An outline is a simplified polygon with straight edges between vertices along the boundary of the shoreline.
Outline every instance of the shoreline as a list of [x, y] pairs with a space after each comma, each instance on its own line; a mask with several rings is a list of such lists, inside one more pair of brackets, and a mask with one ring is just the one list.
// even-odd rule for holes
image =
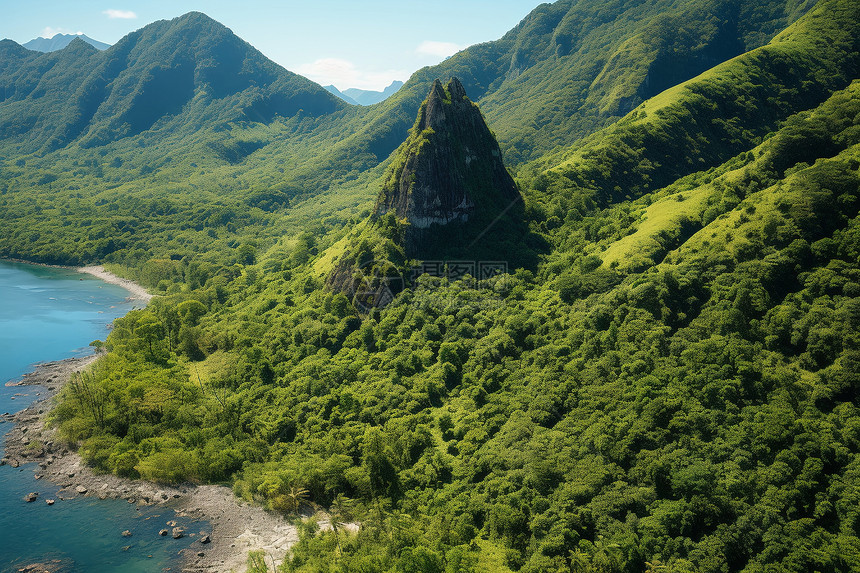
[[53, 399], [73, 374], [95, 362], [100, 356], [96, 354], [36, 365], [36, 370], [25, 374], [19, 382], [8, 382], [7, 386], [43, 386], [47, 391], [28, 407], [14, 414], [2, 416], [3, 421], [14, 423], [14, 427], [7, 432], [4, 456], [0, 463], [16, 467], [31, 463], [35, 475], [61, 487], [56, 503], [82, 496], [104, 499], [123, 499], [137, 506], [157, 505], [174, 510], [176, 516], [208, 522], [208, 526], [201, 531], [189, 531], [184, 534], [197, 539], [191, 547], [180, 552], [181, 571], [209, 573], [245, 572], [248, 551], [264, 550], [268, 559], [281, 563], [289, 550], [298, 540], [298, 529], [281, 516], [241, 501], [227, 486], [186, 484], [166, 485], [108, 474], [99, 474], [85, 464], [81, 457], [59, 440], [55, 429], [45, 427], [45, 422]]
[[[188, 531], [185, 535], [196, 538], [191, 547], [180, 551], [180, 571], [209, 573], [245, 572], [248, 551], [263, 550], [268, 559], [281, 563], [290, 549], [298, 540], [298, 529], [282, 516], [265, 511], [262, 507], [251, 505], [236, 497], [230, 488], [224, 486], [187, 484], [164, 485], [137, 479], [123, 478], [110, 474], [98, 474], [83, 462], [81, 456], [58, 438], [56, 429], [46, 427], [46, 420], [53, 407], [55, 398], [74, 373], [87, 368], [100, 358], [100, 353], [37, 364], [33, 370], [4, 384], [9, 387], [37, 385], [46, 388], [41, 396], [26, 408], [15, 413], [0, 415], [0, 421], [14, 423], [13, 428], [6, 432], [5, 448], [0, 463], [16, 467], [31, 463], [36, 479], [43, 479], [61, 487], [56, 503], [82, 496], [89, 497], [124, 499], [137, 506], [157, 505], [174, 510], [177, 516], [208, 522], [206, 531]], [[112, 274], [100, 266], [73, 269], [122, 287], [130, 293], [129, 301], [149, 302], [153, 297], [140, 285]]]
[[137, 300], [148, 304], [154, 296], [147, 291], [144, 287], [130, 280], [118, 276], [108, 271], [102, 265], [97, 266], [89, 266], [76, 268], [77, 272], [90, 275], [100, 279], [107, 283], [116, 285], [121, 287], [128, 291], [131, 295], [127, 300], [132, 301]]
[[5, 261], [49, 268], [72, 270], [83, 274], [87, 274], [100, 279], [104, 282], [118, 286], [123, 288], [131, 294], [126, 301], [140, 301], [148, 304], [155, 295], [150, 294], [145, 288], [132, 280], [123, 278], [105, 269], [104, 265], [93, 265], [81, 267], [77, 267], [62, 265], [54, 265], [13, 258], [11, 259], [0, 259]]

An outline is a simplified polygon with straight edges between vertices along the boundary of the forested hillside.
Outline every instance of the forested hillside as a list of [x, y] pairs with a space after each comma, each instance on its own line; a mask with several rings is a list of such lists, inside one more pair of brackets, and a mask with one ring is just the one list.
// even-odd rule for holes
[[387, 156], [405, 139], [417, 109], [435, 79], [460, 78], [468, 94], [480, 105], [512, 169], [559, 146], [566, 146], [621, 117], [648, 96], [761, 44], [809, 9], [810, 0], [659, 0], [655, 2], [563, 0], [540, 6], [504, 38], [467, 49], [436, 66], [419, 70], [394, 96], [373, 107], [350, 106], [314, 84], [277, 66], [221, 25], [198, 12], [148, 25], [101, 53], [79, 41], [50, 55], [29, 51], [10, 41], [0, 42], [0, 203], [5, 213], [0, 255], [47, 262], [75, 264], [106, 260], [139, 267], [152, 258], [194, 256], [215, 260], [212, 247], [222, 254], [245, 240], [269, 246], [285, 235], [294, 237], [318, 224], [320, 211], [332, 217], [324, 228], [340, 227], [372, 206]]
[[[134, 135], [107, 114], [101, 126], [121, 134], [103, 146], [85, 138], [45, 155], [3, 149], [0, 253], [71, 263], [102, 259], [163, 295], [116, 322], [94, 371], [66, 390], [51, 420], [94, 467], [124, 476], [170, 482], [230, 482], [237, 495], [288, 515], [309, 507], [325, 507], [335, 528], [322, 531], [310, 521], [282, 571], [525, 572], [857, 571], [860, 566], [860, 6], [855, 0], [807, 2], [560, 2], [541, 6], [501, 40], [472, 48], [417, 74], [388, 101], [363, 109], [337, 102], [318, 114], [273, 115], [270, 122], [224, 118], [219, 132], [266, 144], [233, 163], [212, 156], [170, 155], [151, 165], [153, 146], [129, 156], [133, 141], [163, 142], [167, 150], [214, 143], [208, 137], [166, 132], [159, 125], [193, 123], [202, 82], [181, 112]], [[471, 106], [472, 97], [516, 172], [521, 201], [509, 212], [526, 229], [519, 244], [504, 244], [499, 257], [532, 255], [492, 278], [415, 272], [396, 238], [414, 213], [394, 209], [399, 192], [416, 193], [426, 174], [402, 177], [427, 157], [480, 157], [449, 142], [457, 130], [420, 123], [430, 103]], [[406, 287], [384, 305], [366, 305], [325, 279], [346, 250], [359, 265], [375, 259]], [[488, 260], [465, 249], [452, 232], [449, 246], [460, 264]], [[56, 58], [99, 58], [95, 52], [72, 44]], [[41, 60], [6, 43], [0, 48], [34, 67]], [[339, 527], [346, 520], [361, 523], [357, 534]], [[487, 158], [497, 150], [480, 138]], [[331, 143], [337, 124], [344, 137]]]

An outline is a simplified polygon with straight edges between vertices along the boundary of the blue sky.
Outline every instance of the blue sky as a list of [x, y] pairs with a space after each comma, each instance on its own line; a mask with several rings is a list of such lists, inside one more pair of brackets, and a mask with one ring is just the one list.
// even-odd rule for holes
[[331, 83], [340, 88], [381, 89], [396, 79], [405, 81], [411, 73], [423, 66], [435, 64], [460, 49], [473, 44], [497, 39], [514, 26], [541, 2], [534, 0], [249, 0], [235, 2], [192, 0], [134, 0], [118, 2], [111, 0], [0, 0], [0, 37], [23, 43], [38, 36], [49, 37], [56, 33], [83, 33], [94, 39], [113, 44], [128, 33], [156, 20], [173, 18], [193, 10], [202, 11], [227, 26], [271, 59], [290, 70], [304, 75], [324, 85]]

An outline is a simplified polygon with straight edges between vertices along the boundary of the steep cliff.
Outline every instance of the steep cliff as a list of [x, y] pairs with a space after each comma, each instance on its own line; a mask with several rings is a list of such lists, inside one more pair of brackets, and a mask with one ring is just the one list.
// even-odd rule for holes
[[458, 78], [452, 78], [445, 87], [436, 79], [427, 98], [421, 105], [417, 119], [406, 141], [400, 146], [388, 171], [374, 211], [376, 217], [392, 211], [401, 223], [406, 224], [406, 250], [408, 256], [422, 256], [426, 243], [436, 243], [438, 233], [448, 233], [441, 227], [478, 220], [491, 221], [508, 206], [520, 198], [516, 185], [504, 166], [498, 144], [476, 105], [469, 100]]

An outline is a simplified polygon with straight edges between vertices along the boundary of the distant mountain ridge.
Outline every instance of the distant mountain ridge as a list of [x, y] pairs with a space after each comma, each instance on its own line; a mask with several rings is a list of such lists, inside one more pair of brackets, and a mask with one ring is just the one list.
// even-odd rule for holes
[[354, 100], [360, 105], [370, 105], [381, 102], [397, 92], [405, 83], [401, 81], [395, 80], [382, 91], [363, 90], [356, 88], [349, 88], [343, 91], [344, 95]]
[[[557, 165], [546, 177], [548, 184], [569, 187], [561, 165], [581, 139], [634, 103], [625, 94], [647, 95], [654, 88], [655, 74], [674, 58], [702, 65], [761, 45], [808, 9], [813, 1], [766, 0], [767, 10], [758, 10], [759, 0], [718, 0], [685, 4], [682, 12], [673, 0], [655, 0], [654, 6], [621, 2], [608, 21], [595, 18], [584, 3], [563, 0], [540, 6], [500, 40], [472, 46], [436, 66], [420, 69], [387, 101], [373, 106], [350, 105], [318, 85], [275, 64], [224, 26], [201, 13], [155, 22], [133, 32], [102, 53], [77, 37], [65, 49], [50, 53], [33, 52], [10, 40], [0, 40], [0, 157], [16, 157], [16, 163], [0, 163], [0, 188], [37, 188], [54, 197], [58, 191], [76, 194], [80, 188], [124, 198], [115, 205], [125, 212], [129, 194], [147, 195], [156, 178], [159, 189], [170, 186], [175, 197], [196, 201], [211, 192], [214, 199], [256, 206], [267, 212], [289, 205], [294, 212], [310, 213], [332, 208], [333, 201], [355, 215], [371, 207], [390, 154], [406, 139], [418, 108], [437, 77], [458, 77], [493, 131], [508, 166], [523, 179]], [[56, 241], [46, 232], [41, 238], [15, 242], [14, 256], [36, 258]], [[575, 197], [604, 197], [617, 191], [591, 175]], [[658, 40], [658, 52], [635, 53]], [[620, 173], [634, 182], [636, 171], [624, 167]], [[52, 255], [51, 262], [74, 261], [69, 257]], [[701, 52], [708, 44], [731, 48]], [[610, 112], [604, 103], [625, 103]], [[91, 247], [104, 254], [118, 247]], [[687, 22], [679, 32], [667, 24]], [[21, 216], [22, 234], [29, 221]], [[234, 170], [227, 179], [220, 169]], [[742, 39], [742, 47], [726, 35]], [[10, 216], [3, 223], [13, 229]], [[803, 105], [816, 105], [816, 97]]]
[[[700, 5], [657, 0], [654, 6], [621, 4], [611, 11], [616, 16], [604, 22], [584, 3], [562, 0], [540, 6], [500, 40], [473, 46], [437, 65], [417, 71], [406, 84], [381, 105], [354, 106], [341, 119], [325, 115], [345, 106], [344, 100], [270, 62], [262, 86], [272, 70], [301, 84], [302, 97], [285, 96], [284, 90], [261, 86], [237, 61], [245, 56], [232, 55], [226, 58], [216, 48], [216, 42], [194, 41], [220, 29], [230, 31], [201, 13], [192, 13], [170, 21], [155, 22], [123, 38], [111, 49], [92, 55], [93, 61], [54, 67], [39, 83], [36, 80], [46, 63], [28, 59], [33, 53], [10, 41], [0, 42], [0, 140], [18, 137], [27, 150], [60, 149], [80, 137], [84, 146], [98, 146], [158, 125], [196, 128], [237, 120], [270, 122], [275, 116], [294, 117], [299, 108], [314, 117], [331, 117], [332, 123], [314, 131], [314, 161], [301, 161], [287, 172], [296, 185], [316, 193], [345, 177], [347, 179], [379, 165], [406, 137], [414, 112], [437, 77], [458, 77], [480, 107], [513, 168], [552, 149], [567, 146], [596, 129], [610, 123], [659, 90], [662, 81], [682, 81], [716, 63], [762, 44], [815, 3], [766, 0], [767, 10], [750, 1], [711, 0]], [[232, 101], [219, 97], [219, 90], [201, 89], [217, 68], [218, 82], [242, 81], [250, 91]], [[163, 81], [170, 88], [118, 93], [115, 74], [142, 84]], [[130, 122], [123, 121], [121, 105], [133, 105], [145, 118]], [[681, 77], [666, 79], [666, 65], [680, 58], [684, 64]], [[190, 71], [194, 87], [166, 79], [167, 67], [186, 78]], [[157, 123], [159, 119], [185, 112], [187, 121]], [[213, 98], [210, 106], [191, 97], [195, 92]], [[268, 61], [241, 39], [233, 39], [255, 52], [255, 58]], [[96, 100], [115, 94], [106, 107]], [[110, 60], [93, 73], [98, 59]], [[198, 61], [179, 71], [179, 63]], [[97, 129], [89, 122], [102, 119]]]
[[332, 85], [328, 85], [324, 86], [324, 90], [325, 89], [337, 97], [348, 103], [352, 105], [360, 105], [356, 101], [339, 90], [336, 86]]
[[112, 45], [90, 38], [83, 34], [61, 34], [59, 33], [50, 38], [39, 37], [22, 44], [26, 49], [45, 53], [52, 52], [63, 49], [69, 45], [74, 39], [80, 39], [92, 46], [101, 51], [108, 49]]
[[[385, 159], [401, 143], [412, 125], [414, 111], [438, 77], [458, 77], [491, 126], [508, 163], [513, 169], [554, 149], [568, 145], [624, 116], [641, 102], [722, 62], [766, 44], [772, 37], [815, 5], [815, 0], [792, 1], [710, 0], [701, 2], [660, 0], [650, 3], [608, 1], [600, 3], [562, 0], [539, 6], [500, 39], [471, 46], [439, 64], [417, 70], [399, 91], [383, 103], [365, 109], [356, 128], [324, 150], [318, 164], [327, 173], [346, 157], [369, 162], [357, 169], [365, 169]], [[302, 177], [318, 177], [309, 172]]]
[[349, 88], [342, 91], [333, 85], [324, 86], [325, 89], [350, 104], [366, 106], [382, 102], [396, 93], [405, 83], [396, 79], [382, 91], [364, 90], [357, 88]]

